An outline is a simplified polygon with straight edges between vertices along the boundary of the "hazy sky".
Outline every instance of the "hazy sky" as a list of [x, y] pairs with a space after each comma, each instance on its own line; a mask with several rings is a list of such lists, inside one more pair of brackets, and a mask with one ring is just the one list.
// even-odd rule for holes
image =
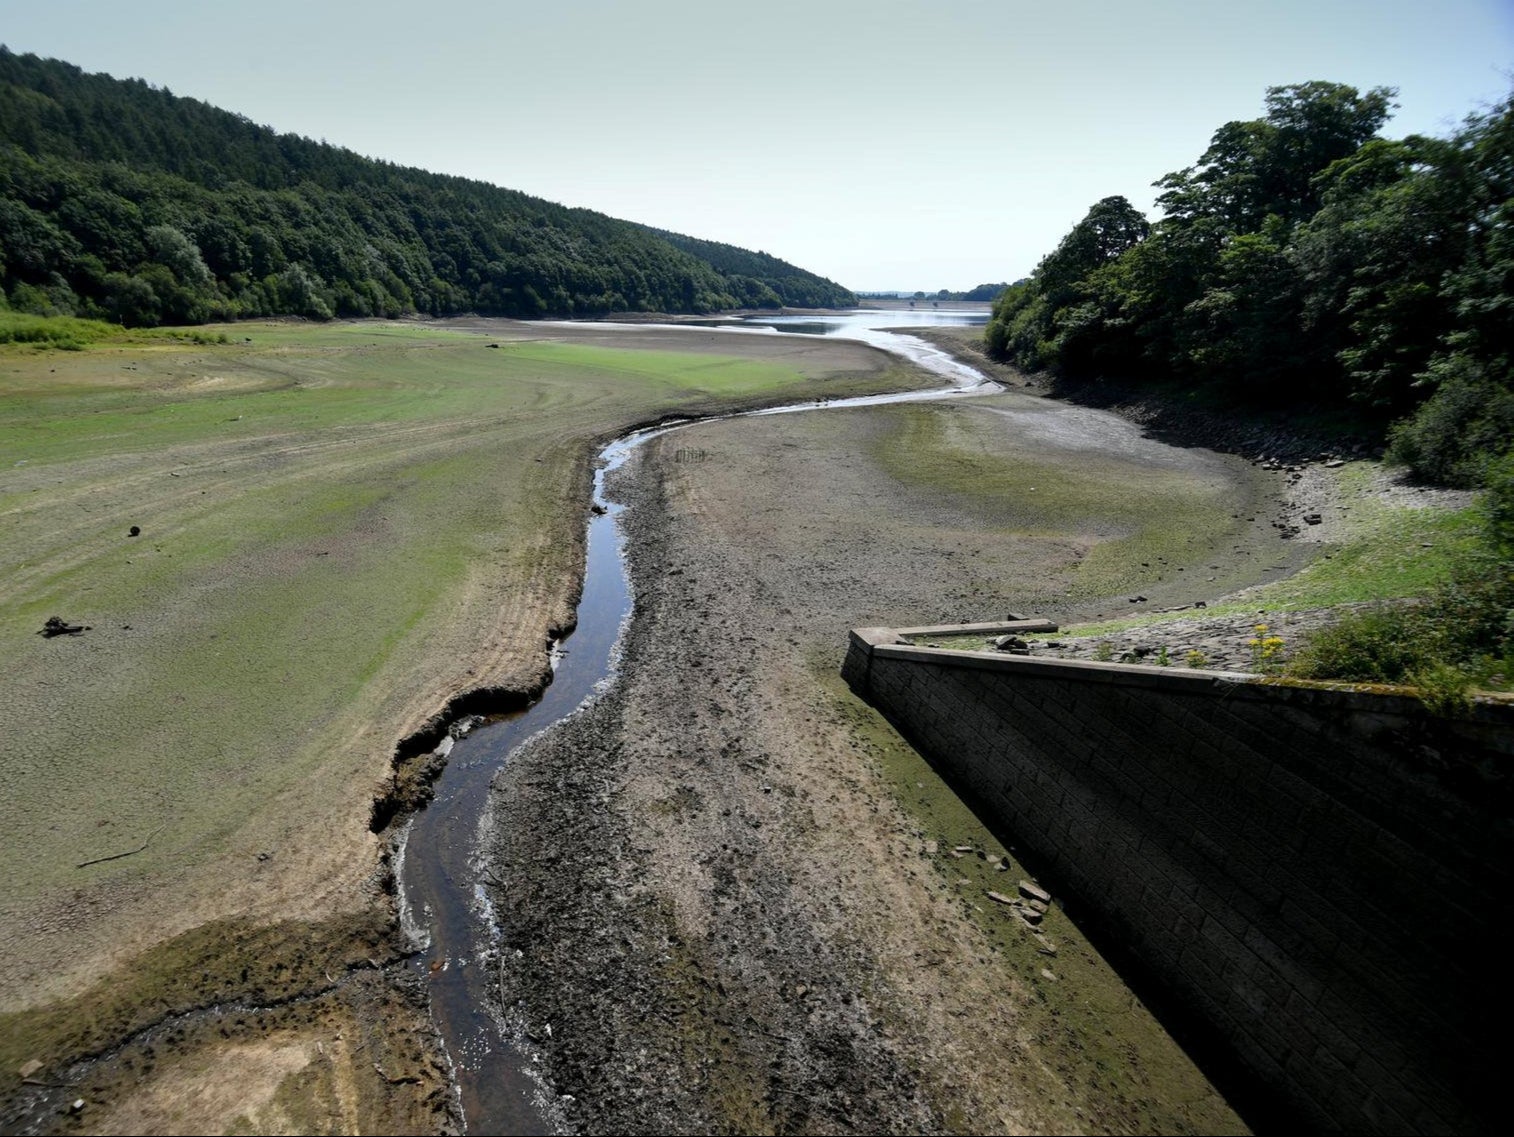
[[556, 0], [552, 2], [261, 0], [256, 4], [166, 0], [0, 0], [0, 43], [102, 72], [143, 79], [268, 124], [407, 165], [475, 177], [571, 205], [774, 253], [856, 289], [965, 287], [1025, 275], [1098, 198], [1121, 193], [1149, 211], [1156, 177], [1191, 164], [1223, 121], [1260, 117], [1265, 87], [1317, 79], [1398, 88], [1401, 107], [1386, 133], [1446, 133], [1468, 113], [1500, 100], [1514, 87], [1514, 0], [931, 0], [777, 0], [737, 7], [714, 0]]

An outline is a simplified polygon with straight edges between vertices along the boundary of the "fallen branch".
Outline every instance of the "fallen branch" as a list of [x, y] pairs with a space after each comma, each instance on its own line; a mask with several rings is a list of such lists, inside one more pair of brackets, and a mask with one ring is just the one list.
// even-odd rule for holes
[[166, 823], [150, 833], [141, 846], [127, 851], [89, 859], [76, 864], [76, 868], [81, 868], [125, 858], [139, 853], [147, 849], [152, 839], [165, 827]]

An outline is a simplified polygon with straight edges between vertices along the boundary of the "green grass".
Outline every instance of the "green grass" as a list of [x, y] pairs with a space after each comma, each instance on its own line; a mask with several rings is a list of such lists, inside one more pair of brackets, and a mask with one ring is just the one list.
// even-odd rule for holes
[[65, 316], [45, 316], [0, 309], [0, 345], [27, 345], [40, 350], [51, 349], [77, 351], [91, 345], [105, 343], [141, 343], [159, 341], [178, 341], [202, 344], [226, 343], [229, 339], [224, 332], [194, 328], [172, 328], [128, 330], [121, 326], [103, 321]]
[[0, 310], [0, 344], [27, 344], [42, 348], [56, 348], [66, 350], [79, 350], [85, 345], [103, 340], [124, 337], [126, 333], [121, 327], [100, 321], [63, 317], [38, 316], [7, 310]]
[[1456, 562], [1476, 544], [1478, 520], [1475, 507], [1451, 510], [1405, 507], [1380, 499], [1370, 489], [1379, 467], [1369, 462], [1355, 462], [1335, 472], [1342, 499], [1350, 508], [1340, 541], [1327, 545], [1319, 557], [1290, 577], [1253, 588], [1232, 600], [1178, 616], [1153, 614], [1085, 624], [1064, 629], [1062, 634], [1101, 635], [1154, 624], [1267, 611], [1284, 612], [1423, 596], [1448, 579]]
[[[1181, 471], [1087, 450], [1067, 451], [1008, 448], [1002, 431], [990, 417], [956, 405], [893, 407], [894, 428], [873, 447], [875, 460], [898, 481], [938, 495], [944, 503], [966, 501], [997, 530], [1050, 540], [1076, 538], [1088, 547], [1068, 581], [1066, 597], [1073, 600], [1111, 596], [1150, 581], [1149, 565], [1193, 563], [1204, 558], [1244, 528], [1232, 515], [1234, 488]], [[1138, 478], [1141, 492], [1131, 492]]]
[[[48, 904], [76, 890], [175, 879], [289, 836], [290, 794], [359, 832], [401, 721], [437, 708], [415, 706], [416, 693], [443, 675], [469, 686], [469, 658], [493, 640], [536, 667], [546, 627], [578, 567], [585, 470], [596, 440], [658, 415], [889, 386], [888, 373], [835, 377], [749, 359], [490, 339], [459, 331], [377, 323], [240, 325], [201, 333], [233, 342], [200, 344], [165, 337], [105, 342], [69, 354], [0, 348], [0, 577], [7, 582], [0, 641], [8, 665], [0, 695], [0, 732], [9, 740], [0, 767], [0, 853], [29, 867], [8, 890], [12, 904]], [[44, 640], [35, 631], [52, 614], [94, 628], [83, 636]], [[142, 854], [81, 870], [78, 861], [132, 848], [153, 835]]]

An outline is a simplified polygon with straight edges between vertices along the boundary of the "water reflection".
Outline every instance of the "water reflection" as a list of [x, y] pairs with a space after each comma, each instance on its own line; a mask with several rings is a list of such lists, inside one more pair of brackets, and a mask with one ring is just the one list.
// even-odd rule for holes
[[798, 332], [860, 341], [902, 357], [923, 368], [941, 375], [959, 387], [972, 387], [988, 382], [980, 372], [920, 337], [908, 334], [911, 328], [981, 326], [988, 322], [989, 308], [978, 309], [931, 310], [863, 310], [819, 316], [751, 316], [731, 330], [770, 334]]
[[864, 339], [865, 334], [885, 329], [895, 330], [931, 326], [985, 326], [991, 312], [987, 307], [980, 309], [892, 309], [886, 310], [866, 309], [826, 315], [756, 315], [743, 318], [740, 325], [770, 327], [781, 332]]

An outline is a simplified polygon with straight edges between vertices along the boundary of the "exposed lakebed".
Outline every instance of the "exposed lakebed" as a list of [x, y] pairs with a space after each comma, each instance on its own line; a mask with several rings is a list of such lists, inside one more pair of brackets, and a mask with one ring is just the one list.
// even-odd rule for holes
[[[571, 714], [614, 677], [617, 639], [632, 610], [623, 536], [616, 519], [624, 507], [606, 497], [605, 481], [642, 443], [678, 427], [672, 424], [629, 434], [604, 449], [596, 472], [583, 587], [574, 631], [553, 649], [553, 680], [533, 706], [467, 734], [452, 745], [432, 802], [407, 825], [398, 864], [406, 922], [423, 950], [412, 965], [429, 976], [433, 1013], [455, 1069], [464, 1114], [470, 1132], [545, 1133], [562, 1128], [552, 1097], [536, 1076], [534, 1049], [521, 1024], [496, 1018], [499, 969], [511, 963], [501, 956], [483, 883], [488, 870], [479, 860], [478, 836], [485, 817], [490, 782], [517, 745]], [[787, 405], [750, 413], [762, 415], [918, 401], [998, 388], [979, 373], [919, 339], [874, 329], [878, 325], [983, 323], [985, 313], [863, 312], [834, 316], [764, 318], [730, 328], [731, 334], [759, 334], [788, 331], [858, 339], [884, 348], [944, 377], [951, 385], [935, 390]]]

